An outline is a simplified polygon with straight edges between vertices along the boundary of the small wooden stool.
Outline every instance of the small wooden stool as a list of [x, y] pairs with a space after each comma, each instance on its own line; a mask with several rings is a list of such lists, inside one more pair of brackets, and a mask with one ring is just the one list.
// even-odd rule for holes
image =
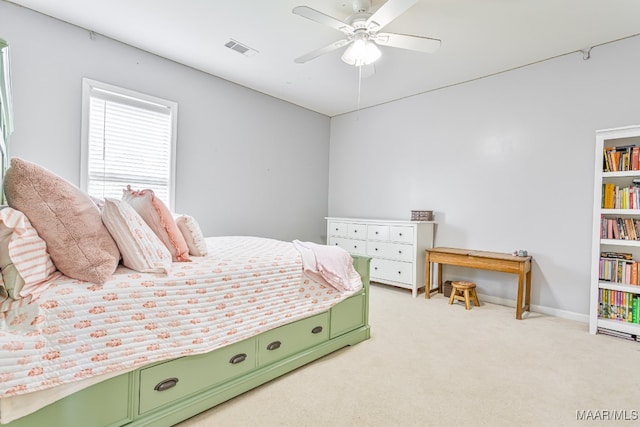
[[452, 288], [451, 295], [450, 294], [449, 304], [453, 304], [454, 300], [464, 301], [466, 310], [470, 310], [471, 306], [470, 305], [472, 298], [475, 306], [480, 306], [476, 291], [476, 284], [472, 282], [464, 281], [453, 281], [451, 284]]

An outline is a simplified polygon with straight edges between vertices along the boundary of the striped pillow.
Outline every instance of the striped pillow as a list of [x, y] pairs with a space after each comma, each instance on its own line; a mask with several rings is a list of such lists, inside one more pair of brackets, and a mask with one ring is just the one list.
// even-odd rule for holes
[[104, 201], [101, 215], [103, 222], [115, 241], [121, 254], [123, 265], [138, 272], [159, 273], [167, 273], [171, 270], [172, 258], [170, 252], [130, 204], [124, 201], [109, 198]]
[[56, 268], [49, 255], [45, 241], [41, 238], [24, 213], [9, 207], [0, 210], [0, 267], [2, 271], [0, 279], [9, 296], [14, 299], [33, 295], [45, 289], [51, 283], [47, 280], [55, 272]]

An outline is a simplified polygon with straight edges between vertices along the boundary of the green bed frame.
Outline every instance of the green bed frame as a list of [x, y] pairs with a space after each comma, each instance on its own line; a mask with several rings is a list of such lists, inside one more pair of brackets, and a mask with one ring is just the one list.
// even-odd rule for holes
[[353, 255], [355, 268], [361, 276], [364, 285], [362, 290], [323, 313], [306, 318], [202, 355], [189, 356], [149, 365], [91, 386], [6, 425], [16, 427], [159, 426], [171, 426], [346, 346], [353, 345], [370, 338], [370, 327], [368, 323], [370, 258]]

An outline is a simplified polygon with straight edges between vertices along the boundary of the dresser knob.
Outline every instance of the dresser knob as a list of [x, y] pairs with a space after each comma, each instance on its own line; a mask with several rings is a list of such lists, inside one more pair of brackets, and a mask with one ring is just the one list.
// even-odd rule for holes
[[374, 270], [378, 270], [378, 267], [374, 267]]
[[373, 249], [376, 251], [378, 251], [378, 248]]
[[401, 271], [398, 271], [398, 274], [401, 275]]
[[402, 251], [401, 250], [397, 251], [400, 253], [398, 254], [402, 254]]
[[379, 234], [377, 230], [375, 233], [377, 236]]
[[401, 233], [399, 233], [400, 238], [403, 234]]

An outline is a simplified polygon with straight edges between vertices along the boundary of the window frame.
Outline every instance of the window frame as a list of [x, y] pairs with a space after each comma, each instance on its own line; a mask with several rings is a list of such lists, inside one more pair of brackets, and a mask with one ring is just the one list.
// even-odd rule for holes
[[114, 93], [121, 96], [132, 98], [143, 103], [150, 103], [163, 106], [169, 109], [171, 124], [169, 172], [169, 184], [168, 188], [169, 198], [169, 208], [173, 213], [175, 204], [176, 160], [177, 120], [178, 105], [176, 102], [167, 100], [143, 93], [87, 78], [82, 78], [82, 111], [81, 134], [81, 150], [80, 187], [83, 191], [88, 192], [89, 174], [89, 141], [90, 119], [90, 106], [92, 89], [96, 89]]

